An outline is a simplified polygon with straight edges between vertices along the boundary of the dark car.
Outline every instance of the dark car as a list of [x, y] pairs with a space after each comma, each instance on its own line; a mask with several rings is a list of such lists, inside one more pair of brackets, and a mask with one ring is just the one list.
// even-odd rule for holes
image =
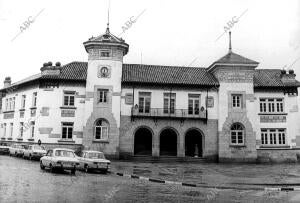
[[5, 143], [0, 143], [0, 154], [9, 154], [9, 149], [10, 147]]

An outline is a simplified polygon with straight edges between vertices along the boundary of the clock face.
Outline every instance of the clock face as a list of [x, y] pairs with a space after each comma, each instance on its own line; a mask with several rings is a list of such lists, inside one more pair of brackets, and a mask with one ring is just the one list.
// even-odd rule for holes
[[106, 78], [110, 77], [110, 71], [108, 67], [104, 66], [103, 67], [99, 67], [98, 72], [98, 77], [101, 78]]

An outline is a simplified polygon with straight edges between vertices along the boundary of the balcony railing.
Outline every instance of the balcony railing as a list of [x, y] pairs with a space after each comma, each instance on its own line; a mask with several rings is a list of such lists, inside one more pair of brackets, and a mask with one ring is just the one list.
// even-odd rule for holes
[[141, 109], [132, 107], [132, 116], [139, 117], [160, 117], [183, 118], [187, 118], [202, 119], [206, 119], [207, 117], [205, 108], [197, 111], [190, 111], [187, 109], [171, 109], [155, 108], [151, 108], [147, 111], [146, 109]]

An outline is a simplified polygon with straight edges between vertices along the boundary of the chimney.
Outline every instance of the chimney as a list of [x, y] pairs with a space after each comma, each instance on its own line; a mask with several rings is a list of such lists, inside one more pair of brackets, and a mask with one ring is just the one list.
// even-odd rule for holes
[[42, 68], [40, 69], [41, 71], [42, 76], [47, 76], [51, 75], [52, 76], [56, 76], [60, 75], [61, 69], [61, 63], [59, 62], [56, 63], [55, 66], [51, 63], [53, 62], [47, 62], [49, 63], [44, 63]]
[[5, 77], [4, 84], [4, 88], [10, 87], [11, 85], [11, 77]]
[[288, 85], [289, 84], [296, 82], [296, 78], [295, 80], [296, 74], [295, 75], [294, 70], [290, 69], [288, 71], [282, 70], [281, 75], [281, 80], [283, 83]]

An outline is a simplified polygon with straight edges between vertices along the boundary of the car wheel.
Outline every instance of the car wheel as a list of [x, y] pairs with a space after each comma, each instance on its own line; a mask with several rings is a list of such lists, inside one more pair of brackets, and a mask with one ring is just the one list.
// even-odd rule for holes
[[40, 167], [43, 171], [45, 168], [45, 167], [42, 162], [41, 160], [40, 163]]
[[51, 163], [49, 166], [51, 174], [52, 173], [54, 172], [54, 169]]
[[75, 175], [76, 171], [76, 168], [75, 168], [71, 170], [71, 174]]
[[89, 171], [89, 166], [87, 165], [84, 166], [84, 170], [87, 174]]

